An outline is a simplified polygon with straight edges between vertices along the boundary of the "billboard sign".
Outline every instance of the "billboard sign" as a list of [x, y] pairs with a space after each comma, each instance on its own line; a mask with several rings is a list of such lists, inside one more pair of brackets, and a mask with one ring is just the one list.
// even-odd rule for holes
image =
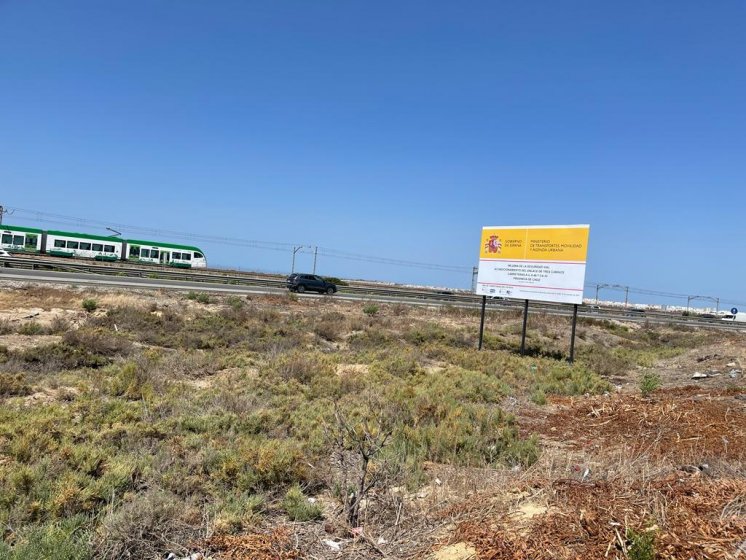
[[555, 226], [526, 226], [484, 227], [482, 232], [476, 294], [481, 295], [572, 304], [582, 304], [590, 225], [559, 225]]

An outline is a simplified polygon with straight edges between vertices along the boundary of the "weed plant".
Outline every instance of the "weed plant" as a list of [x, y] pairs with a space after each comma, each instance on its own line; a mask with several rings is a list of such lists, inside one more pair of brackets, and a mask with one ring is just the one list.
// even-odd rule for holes
[[[475, 351], [476, 329], [418, 317], [407, 308], [392, 306], [383, 314], [348, 315], [326, 308], [305, 314], [290, 299], [278, 297], [279, 308], [238, 298], [213, 296], [212, 306], [120, 305], [89, 314], [79, 328], [64, 328], [61, 342], [0, 351], [0, 523], [9, 529], [0, 545], [0, 558], [34, 558], [58, 557], [87, 558], [157, 557], [175, 542], [187, 542], [206, 527], [224, 534], [248, 529], [279, 508], [292, 520], [316, 520], [324, 513], [307, 498], [326, 491], [344, 501], [359, 484], [364, 449], [370, 450], [364, 487], [403, 485], [414, 490], [428, 481], [425, 462], [484, 468], [533, 464], [541, 453], [537, 438], [521, 435], [516, 418], [500, 406], [507, 396], [520, 396], [541, 404], [549, 396], [606, 392], [610, 386], [602, 377], [638, 358], [633, 340], [620, 337], [629, 352], [607, 349], [615, 361], [609, 366], [587, 349], [574, 366], [554, 359], [548, 336], [534, 339], [536, 354], [525, 358], [513, 352], [515, 338], [506, 327], [486, 337], [486, 351]], [[41, 406], [26, 406], [24, 396], [38, 387], [55, 390], [59, 397]], [[693, 333], [680, 333], [665, 343], [646, 333], [643, 349], [674, 341], [679, 349], [693, 342]], [[448, 311], [444, 317], [452, 322], [462, 312]], [[200, 294], [192, 292], [185, 297], [200, 302]], [[356, 504], [363, 496], [355, 490]]]

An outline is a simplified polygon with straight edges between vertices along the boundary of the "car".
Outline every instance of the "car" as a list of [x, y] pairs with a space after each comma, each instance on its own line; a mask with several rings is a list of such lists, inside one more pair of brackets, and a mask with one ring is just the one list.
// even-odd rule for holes
[[294, 273], [287, 277], [286, 286], [292, 292], [302, 293], [308, 291], [314, 291], [331, 295], [337, 292], [337, 286], [333, 283], [326, 280], [319, 276], [312, 274]]

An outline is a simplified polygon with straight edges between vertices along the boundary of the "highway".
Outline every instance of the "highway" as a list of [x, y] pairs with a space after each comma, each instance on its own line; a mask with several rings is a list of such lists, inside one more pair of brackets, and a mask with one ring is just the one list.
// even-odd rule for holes
[[[127, 289], [159, 289], [244, 295], [259, 294], [287, 294], [283, 277], [219, 271], [174, 270], [168, 268], [133, 266], [126, 263], [113, 267], [109, 264], [52, 261], [17, 257], [0, 259], [0, 282], [37, 282], [83, 286], [115, 287]], [[431, 289], [394, 286], [363, 282], [355, 282], [348, 286], [340, 286], [338, 293], [332, 296], [299, 293], [298, 298], [331, 298], [352, 301], [368, 301], [426, 306], [446, 306], [475, 309], [480, 308], [481, 298], [469, 292], [444, 292]], [[580, 305], [579, 316], [587, 318], [693, 326], [710, 329], [746, 331], [746, 324], [694, 317], [685, 317], [662, 312], [636, 313], [614, 308], [593, 309]], [[543, 313], [560, 316], [572, 316], [572, 307], [568, 305], [547, 304], [532, 302], [528, 313]], [[523, 301], [501, 300], [488, 300], [488, 311], [522, 310]]]

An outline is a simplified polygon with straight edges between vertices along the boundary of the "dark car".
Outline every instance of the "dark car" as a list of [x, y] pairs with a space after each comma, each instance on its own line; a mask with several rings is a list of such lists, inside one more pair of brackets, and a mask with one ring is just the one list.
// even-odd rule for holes
[[628, 308], [626, 311], [626, 316], [641, 316], [645, 314], [645, 310], [640, 308]]
[[290, 291], [302, 293], [308, 291], [315, 291], [320, 293], [333, 294], [337, 291], [337, 286], [333, 283], [327, 281], [318, 275], [294, 273], [289, 276], [286, 283], [287, 287]]

